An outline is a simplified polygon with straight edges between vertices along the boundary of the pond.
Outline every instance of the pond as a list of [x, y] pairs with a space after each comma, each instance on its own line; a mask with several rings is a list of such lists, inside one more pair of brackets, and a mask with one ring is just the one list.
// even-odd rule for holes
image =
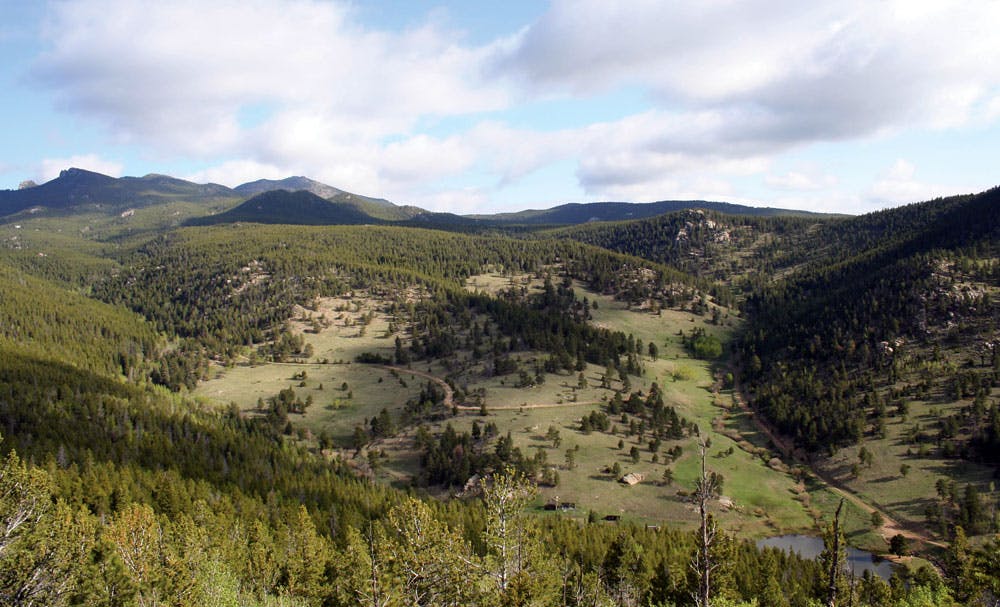
[[[758, 548], [771, 547], [797, 553], [804, 558], [815, 559], [822, 553], [824, 547], [822, 538], [804, 535], [783, 535], [760, 540], [756, 543]], [[887, 580], [893, 574], [893, 566], [891, 562], [882, 559], [869, 552], [847, 546], [848, 565], [859, 578], [867, 570]]]

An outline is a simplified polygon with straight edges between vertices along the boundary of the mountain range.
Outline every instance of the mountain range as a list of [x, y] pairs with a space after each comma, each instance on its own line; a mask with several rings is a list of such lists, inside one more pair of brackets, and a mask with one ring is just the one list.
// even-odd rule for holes
[[160, 174], [116, 178], [78, 168], [70, 168], [61, 172], [58, 177], [41, 185], [0, 191], [0, 217], [29, 212], [68, 213], [93, 211], [115, 213], [172, 202], [229, 204], [229, 209], [213, 215], [206, 204], [203, 215], [185, 218], [198, 225], [232, 222], [278, 223], [316, 225], [390, 223], [428, 227], [444, 226], [461, 227], [573, 225], [590, 222], [641, 219], [685, 209], [698, 208], [729, 214], [767, 216], [816, 215], [805, 212], [699, 200], [644, 203], [612, 202], [570, 203], [543, 210], [525, 210], [520, 212], [461, 216], [449, 213], [439, 213], [407, 205], [399, 205], [384, 199], [356, 194], [301, 176], [275, 180], [262, 179], [230, 188], [217, 184], [199, 184]]

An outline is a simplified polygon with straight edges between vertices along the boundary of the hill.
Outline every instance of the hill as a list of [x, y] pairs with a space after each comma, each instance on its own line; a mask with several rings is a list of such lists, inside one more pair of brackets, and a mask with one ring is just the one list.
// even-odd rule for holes
[[292, 192], [285, 190], [272, 190], [257, 195], [234, 208], [219, 214], [189, 220], [189, 225], [207, 225], [240, 222], [303, 225], [353, 225], [379, 222], [351, 205], [329, 201], [307, 190], [300, 190]]
[[[796, 271], [755, 291], [743, 306], [747, 320], [739, 345], [744, 387], [755, 409], [782, 433], [810, 453], [830, 478], [884, 502], [898, 503], [903, 519], [945, 532], [954, 524], [979, 533], [992, 525], [978, 511], [978, 497], [964, 505], [950, 497], [966, 489], [976, 493], [989, 491], [989, 475], [1000, 460], [1000, 334], [996, 333], [1000, 314], [1000, 188], [974, 195], [935, 200], [823, 225], [804, 240], [796, 256], [804, 261]], [[927, 488], [940, 482], [944, 488], [935, 498]]]
[[712, 279], [720, 285], [737, 287], [743, 290], [750, 288], [746, 283], [788, 268], [800, 262], [801, 243], [811, 231], [834, 220], [825, 215], [737, 215], [699, 209], [686, 209], [646, 219], [614, 222], [595, 222], [545, 231], [546, 235], [572, 239], [672, 266], [687, 273]]
[[279, 180], [269, 180], [263, 179], [237, 186], [234, 191], [248, 198], [261, 193], [278, 190], [296, 191], [304, 190], [335, 203], [343, 203], [351, 206], [375, 219], [390, 221], [404, 221], [427, 211], [415, 207], [399, 206], [385, 199], [374, 198], [351, 193], [302, 176], [295, 176]]

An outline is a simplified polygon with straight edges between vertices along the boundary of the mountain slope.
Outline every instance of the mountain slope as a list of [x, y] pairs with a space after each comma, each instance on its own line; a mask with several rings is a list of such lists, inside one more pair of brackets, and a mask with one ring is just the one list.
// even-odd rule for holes
[[[399, 206], [387, 200], [354, 194], [298, 175], [279, 180], [259, 180], [243, 184], [232, 189], [216, 184], [198, 184], [160, 174], [115, 178], [82, 169], [70, 168], [62, 172], [57, 178], [43, 184], [22, 189], [0, 191], [0, 217], [27, 211], [71, 212], [94, 211], [113, 213], [165, 203], [181, 201], [192, 203], [228, 201], [280, 190], [309, 192], [332, 203], [343, 204], [372, 219], [421, 226], [447, 227], [520, 226], [575, 225], [595, 221], [616, 221], [647, 218], [666, 213], [696, 208], [731, 214], [762, 216], [815, 215], [806, 212], [753, 207], [710, 201], [666, 201], [639, 204], [622, 202], [572, 203], [545, 210], [529, 210], [513, 213], [461, 216], [444, 213], [434, 213], [412, 206]], [[334, 214], [329, 221], [314, 219], [310, 223], [361, 223], [359, 214], [345, 220], [343, 214]], [[285, 218], [275, 215], [257, 220], [278, 223], [298, 223], [301, 218]]]
[[248, 197], [267, 192], [278, 190], [297, 191], [304, 190], [335, 203], [345, 203], [374, 218], [389, 221], [400, 221], [409, 219], [425, 211], [415, 207], [396, 205], [389, 201], [383, 199], [364, 196], [345, 191], [302, 176], [294, 176], [279, 180], [271, 180], [263, 179], [237, 186], [234, 190], [244, 196]]
[[132, 312], [88, 298], [11, 267], [0, 262], [0, 290], [3, 294], [3, 304], [0, 308], [0, 351], [44, 359], [109, 375], [128, 374], [156, 353], [157, 336], [151, 326]]
[[229, 211], [215, 215], [190, 220], [188, 225], [209, 225], [222, 223], [243, 222], [306, 225], [349, 225], [379, 223], [377, 220], [350, 205], [332, 202], [306, 190], [290, 192], [286, 190], [273, 190], [257, 195]]
[[665, 264], [697, 276], [711, 276], [723, 283], [734, 284], [742, 277], [754, 273], [769, 272], [796, 261], [785, 253], [807, 237], [808, 231], [831, 220], [821, 216], [767, 216], [733, 215], [698, 209], [688, 209], [641, 220], [590, 223], [551, 230], [545, 233], [552, 236], [568, 238]]
[[[744, 307], [749, 320], [741, 345], [746, 382], [760, 411], [783, 431], [811, 450], [858, 442], [862, 437], [880, 434], [886, 412], [876, 404], [906, 394], [946, 405], [971, 394], [957, 386], [973, 380], [961, 379], [960, 364], [989, 387], [996, 355], [980, 356], [994, 339], [1000, 312], [998, 274], [1000, 250], [1000, 188], [972, 196], [963, 196], [912, 205], [823, 226], [803, 248], [802, 257], [815, 250], [812, 261], [787, 280], [779, 281], [753, 295]], [[927, 374], [923, 366], [928, 358], [950, 362], [941, 373]]]

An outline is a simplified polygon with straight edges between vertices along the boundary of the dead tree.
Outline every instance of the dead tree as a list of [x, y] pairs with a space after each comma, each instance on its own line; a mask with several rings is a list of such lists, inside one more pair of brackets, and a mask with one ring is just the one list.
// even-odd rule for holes
[[840, 518], [842, 508], [844, 504], [844, 499], [842, 498], [839, 503], [835, 513], [832, 531], [832, 537], [828, 540], [832, 542], [832, 546], [828, 546], [830, 554], [829, 558], [828, 581], [828, 599], [827, 603], [828, 607], [836, 607], [837, 603], [838, 585], [840, 570], [843, 565], [841, 559], [842, 548], [841, 543]]
[[692, 566], [698, 579], [698, 588], [694, 597], [696, 604], [700, 607], [710, 607], [712, 575], [720, 564], [713, 554], [713, 548], [716, 542], [718, 533], [717, 527], [708, 509], [709, 501], [719, 495], [719, 480], [717, 475], [708, 473], [707, 466], [707, 454], [708, 444], [703, 440], [699, 440], [699, 446], [701, 461], [701, 475], [695, 489], [695, 496], [698, 501], [701, 525], [699, 531], [697, 552]]

